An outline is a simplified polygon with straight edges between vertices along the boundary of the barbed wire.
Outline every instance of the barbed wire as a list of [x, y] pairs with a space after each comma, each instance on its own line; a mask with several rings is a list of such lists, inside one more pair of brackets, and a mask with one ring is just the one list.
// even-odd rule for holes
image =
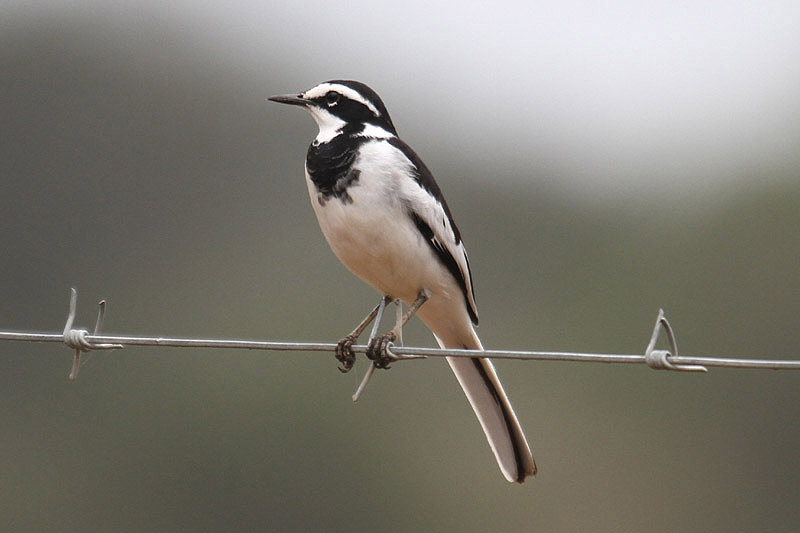
[[[497, 359], [586, 362], [595, 363], [645, 364], [652, 369], [697, 372], [707, 372], [707, 367], [721, 367], [747, 369], [800, 370], [800, 360], [691, 356], [679, 355], [674, 333], [662, 310], [659, 311], [650, 340], [644, 354], [611, 354], [545, 351], [477, 350], [413, 347], [390, 345], [389, 354], [394, 360], [419, 359], [430, 357], [481, 357]], [[100, 300], [98, 315], [94, 330], [91, 334], [86, 330], [73, 328], [77, 305], [77, 292], [71, 288], [69, 313], [63, 333], [47, 333], [0, 331], [0, 341], [43, 342], [62, 342], [75, 351], [73, 366], [69, 376], [70, 380], [76, 379], [79, 367], [81, 353], [97, 350], [121, 349], [128, 346], [237, 349], [279, 351], [318, 351], [332, 353], [336, 348], [336, 343], [288, 342], [227, 339], [207, 339], [113, 335], [105, 335], [100, 333], [105, 312], [106, 302]], [[670, 350], [655, 350], [661, 329], [665, 330]], [[353, 353], [366, 353], [368, 345], [352, 345]], [[371, 336], [374, 336], [385, 304], [383, 299]], [[354, 397], [358, 397], [375, 367], [371, 366], [367, 376]]]

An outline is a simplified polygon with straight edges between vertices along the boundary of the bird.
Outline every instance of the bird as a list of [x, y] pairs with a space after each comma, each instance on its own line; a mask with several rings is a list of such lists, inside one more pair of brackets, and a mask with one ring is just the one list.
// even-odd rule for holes
[[[302, 108], [309, 112], [318, 126], [318, 133], [308, 148], [305, 163], [305, 177], [311, 202], [321, 229], [332, 251], [349, 270], [381, 294], [384, 302], [400, 300], [409, 308], [393, 329], [369, 340], [367, 356], [377, 368], [388, 368], [392, 359], [388, 351], [401, 328], [414, 314], [428, 327], [441, 348], [484, 350], [475, 328], [479, 322], [471, 273], [465, 245], [440, 188], [429, 169], [415, 151], [400, 138], [385, 105], [377, 93], [364, 83], [351, 80], [329, 80], [300, 93], [271, 96], [268, 100]], [[522, 428], [490, 360], [486, 358], [446, 358], [476, 415], [504, 477], [510, 482], [522, 483], [538, 471]], [[337, 344], [335, 354], [345, 372], [351, 369], [356, 359], [351, 346], [379, 311], [377, 306], [355, 329]]]

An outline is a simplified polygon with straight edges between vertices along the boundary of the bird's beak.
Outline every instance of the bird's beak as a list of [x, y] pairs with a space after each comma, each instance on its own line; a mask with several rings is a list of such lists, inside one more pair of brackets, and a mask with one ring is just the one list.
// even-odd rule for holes
[[304, 106], [309, 104], [310, 102], [304, 99], [302, 94], [290, 94], [288, 95], [278, 95], [269, 97], [268, 100], [291, 105], [297, 105]]

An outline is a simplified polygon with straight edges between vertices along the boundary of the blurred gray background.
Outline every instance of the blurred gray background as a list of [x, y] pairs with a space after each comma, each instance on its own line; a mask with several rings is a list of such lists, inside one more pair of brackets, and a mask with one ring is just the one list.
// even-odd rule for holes
[[[470, 252], [485, 346], [495, 348], [634, 353], [644, 351], [659, 306], [667, 310], [683, 354], [799, 358], [800, 267], [800, 9], [796, 2], [710, 3], [641, 2], [378, 3], [14, 2], [0, 5], [0, 245], [3, 249], [0, 330], [60, 331], [66, 318], [69, 286], [79, 289], [78, 325], [92, 326], [100, 297], [109, 301], [105, 332], [123, 334], [335, 342], [378, 300], [333, 257], [316, 225], [302, 176], [303, 158], [316, 129], [307, 114], [264, 101], [269, 95], [303, 90], [329, 78], [354, 78], [368, 83], [382, 95], [401, 134], [430, 166], [445, 192]], [[0, 348], [0, 525], [7, 531], [381, 530], [386, 531], [795, 531], [800, 525], [800, 373], [715, 369], [705, 375], [658, 372], [642, 367], [499, 361], [497, 367], [531, 441], [541, 473], [522, 487], [504, 482], [473, 414], [442, 360], [405, 362], [377, 375], [358, 404], [349, 401], [367, 365], [342, 376], [328, 355], [138, 348], [90, 354], [76, 383], [67, 382], [72, 353], [55, 344], [1, 343]], [[406, 343], [433, 346], [431, 335], [417, 322], [408, 329]]]

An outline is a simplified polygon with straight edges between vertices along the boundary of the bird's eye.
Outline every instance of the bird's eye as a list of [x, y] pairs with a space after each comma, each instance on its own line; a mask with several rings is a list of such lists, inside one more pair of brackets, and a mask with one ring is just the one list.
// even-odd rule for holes
[[332, 106], [337, 104], [339, 100], [340, 96], [340, 94], [334, 91], [329, 91], [325, 96], [326, 101], [328, 106]]

